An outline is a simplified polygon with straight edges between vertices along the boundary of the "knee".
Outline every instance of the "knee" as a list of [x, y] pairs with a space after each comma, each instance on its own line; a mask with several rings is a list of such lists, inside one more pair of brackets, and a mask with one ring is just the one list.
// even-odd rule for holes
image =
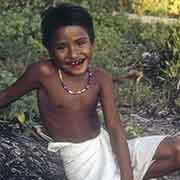
[[172, 146], [173, 150], [174, 158], [179, 165], [180, 165], [180, 136], [178, 135], [179, 136], [174, 136], [173, 139], [173, 145]]

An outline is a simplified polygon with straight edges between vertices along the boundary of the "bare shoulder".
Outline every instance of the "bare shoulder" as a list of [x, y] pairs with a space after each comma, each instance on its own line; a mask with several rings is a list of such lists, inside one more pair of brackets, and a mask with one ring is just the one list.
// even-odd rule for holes
[[96, 79], [98, 83], [102, 88], [103, 85], [103, 87], [109, 84], [110, 83], [112, 83], [112, 78], [111, 74], [102, 69], [95, 69], [94, 71]]
[[27, 69], [27, 71], [30, 71], [32, 75], [33, 74], [37, 76], [38, 74], [38, 77], [46, 77], [52, 75], [55, 71], [55, 70], [54, 66], [53, 66], [51, 61], [49, 60], [43, 60], [45, 61], [41, 61], [30, 65]]

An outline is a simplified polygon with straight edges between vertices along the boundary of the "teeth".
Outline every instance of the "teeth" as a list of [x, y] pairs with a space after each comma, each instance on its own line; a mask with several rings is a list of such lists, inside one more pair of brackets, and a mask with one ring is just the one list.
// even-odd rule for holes
[[72, 65], [77, 65], [82, 63], [84, 61], [82, 60], [78, 60], [74, 62], [72, 62]]

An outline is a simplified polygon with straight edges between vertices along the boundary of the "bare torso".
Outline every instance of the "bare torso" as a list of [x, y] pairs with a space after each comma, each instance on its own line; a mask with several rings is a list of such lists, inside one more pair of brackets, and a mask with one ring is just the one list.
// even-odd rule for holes
[[[71, 95], [66, 92], [63, 88], [61, 84], [56, 70], [51, 63], [47, 63], [44, 67], [44, 71], [46, 71], [44, 78], [41, 79], [41, 85], [38, 91], [38, 102], [40, 113], [40, 117], [43, 124], [48, 135], [56, 141], [81, 142], [91, 138], [95, 137], [99, 134], [100, 128], [100, 121], [99, 123], [96, 107], [98, 100], [99, 87], [98, 83], [96, 79], [96, 72], [94, 71], [92, 79], [90, 88], [84, 93], [79, 95]], [[69, 86], [75, 87], [70, 83], [69, 80]], [[84, 85], [82, 83], [81, 89]]]

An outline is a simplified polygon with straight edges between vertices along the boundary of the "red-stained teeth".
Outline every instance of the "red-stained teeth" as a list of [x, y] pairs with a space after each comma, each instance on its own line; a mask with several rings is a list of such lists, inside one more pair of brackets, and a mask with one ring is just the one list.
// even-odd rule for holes
[[74, 65], [73, 66], [82, 64], [84, 61], [84, 59], [80, 60], [70, 63], [72, 64], [70, 65]]

